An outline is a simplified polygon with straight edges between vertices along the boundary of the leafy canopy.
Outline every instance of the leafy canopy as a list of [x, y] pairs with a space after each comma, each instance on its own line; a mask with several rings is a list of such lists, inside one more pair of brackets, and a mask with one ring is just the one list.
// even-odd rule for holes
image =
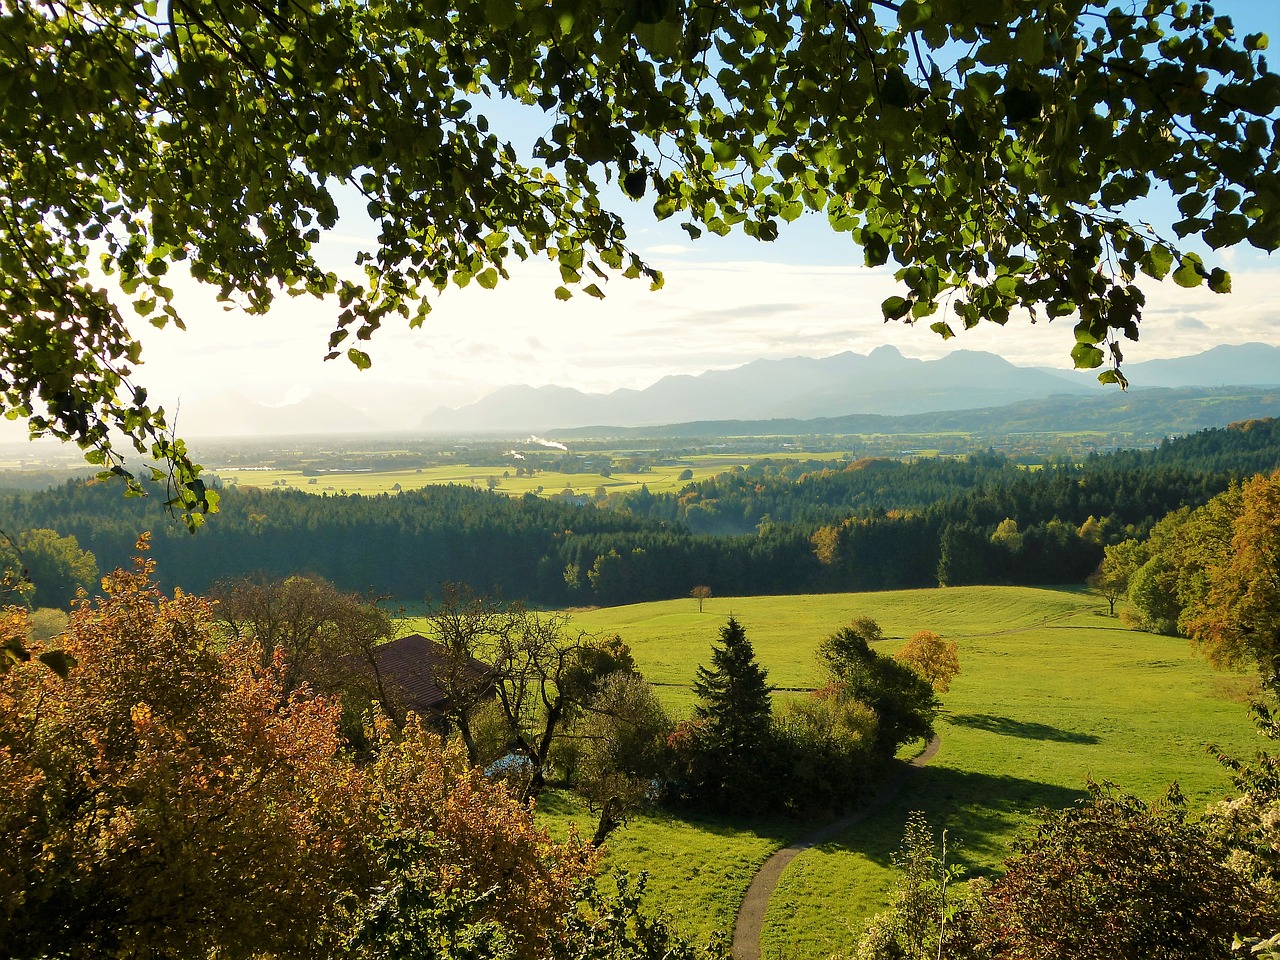
[[[180, 592], [166, 598], [153, 581], [154, 563], [139, 558], [133, 572], [115, 571], [104, 578], [102, 597], [77, 604], [60, 644], [61, 677], [32, 657], [0, 673], [0, 834], [7, 840], [0, 867], [0, 940], [6, 957], [180, 957], [228, 960], [317, 957], [371, 958], [445, 955], [530, 960], [584, 947], [580, 906], [583, 884], [595, 871], [597, 852], [574, 835], [555, 841], [534, 821], [533, 808], [468, 764], [464, 752], [411, 715], [398, 732], [384, 715], [371, 716], [369, 763], [357, 763], [343, 742], [338, 699], [314, 695], [306, 683], [289, 690], [283, 644], [266, 664], [256, 643], [226, 636], [210, 601]], [[25, 610], [0, 607], [0, 647], [30, 628]], [[461, 949], [474, 938], [485, 938], [493, 953]]]
[[[1195, 238], [1216, 249], [1245, 241], [1268, 251], [1280, 246], [1280, 157], [1274, 149], [1280, 77], [1266, 70], [1264, 35], [1241, 36], [1208, 5], [1164, 0], [1108, 8], [1091, 0], [607, 0], [600, 1], [278, 0], [215, 5], [196, 0], [63, 6], [12, 0], [0, 15], [0, 391], [6, 416], [27, 418], [32, 432], [77, 441], [106, 472], [128, 475], [107, 431], [118, 427], [136, 449], [170, 463], [171, 502], [197, 520], [217, 503], [162, 410], [133, 379], [142, 351], [128, 323], [181, 324], [168, 277], [175, 264], [250, 313], [264, 313], [280, 293], [335, 298], [339, 311], [327, 353], [369, 366], [362, 344], [390, 319], [420, 326], [430, 308], [424, 294], [471, 282], [493, 288], [514, 261], [545, 254], [559, 263], [562, 300], [576, 289], [599, 298], [609, 271], [662, 282], [628, 247], [621, 217], [606, 205], [610, 181], [695, 236], [739, 230], [765, 241], [809, 210], [860, 245], [867, 265], [896, 262], [903, 291], [882, 304], [886, 319], [940, 318], [932, 325], [944, 338], [985, 318], [1002, 324], [1023, 308], [1034, 318], [1076, 317], [1074, 362], [1119, 382], [1120, 336], [1136, 338], [1143, 305], [1137, 274], [1228, 291], [1229, 276], [1178, 245]], [[337, 189], [358, 191], [379, 236], [345, 271], [321, 264], [315, 246], [338, 222]], [[489, 117], [502, 100], [546, 112], [546, 131], [525, 160]], [[1161, 189], [1172, 192], [1182, 217], [1168, 238], [1130, 221], [1125, 205]]]

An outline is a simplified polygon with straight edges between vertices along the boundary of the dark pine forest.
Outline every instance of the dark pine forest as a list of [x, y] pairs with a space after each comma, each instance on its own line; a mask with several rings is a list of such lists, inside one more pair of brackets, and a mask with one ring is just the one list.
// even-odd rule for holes
[[437, 596], [445, 582], [463, 582], [480, 591], [539, 604], [613, 604], [679, 597], [703, 583], [720, 596], [902, 588], [973, 583], [1080, 583], [1099, 563], [1104, 545], [1145, 533], [1157, 519], [1182, 506], [1198, 506], [1240, 478], [1280, 466], [1280, 422], [1268, 418], [1165, 441], [1155, 449], [1090, 456], [1084, 463], [1056, 462], [1031, 471], [991, 451], [956, 459], [860, 460], [838, 469], [820, 463], [766, 462], [658, 496], [643, 490], [590, 507], [458, 487], [434, 487], [392, 495], [320, 497], [299, 492], [223, 489], [221, 510], [194, 536], [160, 507], [164, 496], [126, 499], [118, 485], [77, 481], [38, 492], [14, 492], [0, 496], [0, 528], [12, 536], [32, 528], [51, 528], [94, 552], [101, 570], [127, 565], [139, 535], [147, 530], [164, 584], [200, 593], [219, 580], [249, 575], [319, 574], [342, 588], [410, 601]]

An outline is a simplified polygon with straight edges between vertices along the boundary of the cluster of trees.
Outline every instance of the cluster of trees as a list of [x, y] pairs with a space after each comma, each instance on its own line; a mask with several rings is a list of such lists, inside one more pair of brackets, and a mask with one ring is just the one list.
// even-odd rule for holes
[[858, 960], [1015, 960], [1034, 957], [1200, 960], [1245, 955], [1271, 960], [1280, 946], [1280, 903], [1275, 896], [1278, 882], [1275, 761], [1264, 754], [1259, 764], [1240, 764], [1236, 779], [1241, 795], [1214, 805], [1201, 817], [1192, 816], [1175, 785], [1160, 802], [1148, 803], [1118, 792], [1113, 785], [1089, 783], [1089, 795], [1072, 809], [1041, 812], [1039, 825], [1018, 840], [996, 879], [960, 883], [961, 871], [945, 862], [926, 823], [918, 813], [908, 821], [903, 853], [895, 860], [902, 873], [886, 911], [868, 920], [853, 955]]
[[[633, 810], [659, 802], [739, 814], [782, 811], [806, 815], [838, 809], [854, 801], [904, 743], [931, 736], [937, 695], [960, 670], [955, 644], [922, 631], [893, 658], [877, 655], [869, 645], [883, 638], [876, 622], [864, 618], [834, 634], [821, 648], [826, 681], [814, 694], [789, 700], [775, 713], [772, 691], [741, 625], [731, 618], [722, 629], [709, 666], [700, 667], [693, 683], [699, 701], [692, 718], [675, 723], [666, 713], [620, 637], [592, 637], [571, 631], [565, 618], [495, 601], [458, 588], [448, 590], [422, 629], [448, 652], [451, 666], [437, 671], [436, 680], [450, 695], [444, 712], [475, 766], [502, 771], [520, 797], [532, 798], [549, 782], [559, 782], [578, 791], [600, 815], [595, 840], [600, 841]], [[482, 683], [465, 665], [486, 664]]]
[[0, 576], [10, 589], [10, 600], [16, 599], [33, 609], [41, 608], [67, 610], [80, 590], [89, 591], [96, 587], [98, 576], [97, 560], [91, 551], [81, 549], [75, 536], [61, 536], [56, 530], [37, 527], [23, 530], [15, 540], [0, 534]]
[[[151, 580], [152, 561], [140, 560], [133, 571], [108, 575], [101, 599], [77, 606], [59, 646], [68, 669], [64, 679], [37, 660], [11, 665], [0, 677], [0, 830], [6, 838], [6, 855], [0, 862], [0, 936], [7, 956], [279, 956], [408, 957], [418, 943], [443, 942], [464, 955], [509, 959], [579, 954], [587, 942], [582, 883], [594, 872], [596, 853], [576, 838], [555, 842], [533, 823], [531, 811], [506, 789], [467, 765], [465, 755], [413, 720], [398, 728], [382, 715], [370, 715], [368, 759], [354, 760], [341, 735], [339, 702], [292, 681], [284, 658], [220, 629], [211, 601], [183, 593], [165, 597]], [[9, 607], [0, 624], [6, 637], [27, 631], [23, 611]]]
[[761, 524], [798, 524], [813, 527], [853, 516], [917, 512], [933, 504], [955, 502], [947, 519], [977, 521], [984, 512], [1014, 517], [1025, 524], [1059, 516], [1080, 523], [1087, 515], [1114, 516], [1123, 524], [1139, 524], [1178, 505], [1183, 496], [1200, 503], [1225, 487], [1227, 478], [1247, 476], [1273, 466], [1280, 444], [1280, 424], [1271, 419], [1242, 422], [1163, 441], [1156, 448], [1089, 455], [1082, 463], [1058, 458], [1032, 471], [1004, 455], [989, 451], [954, 458], [860, 459], [838, 468], [828, 462], [766, 461], [690, 484], [677, 493], [653, 494], [646, 490], [615, 495], [610, 502], [615, 508], [645, 518], [686, 524], [693, 532], [732, 534], [757, 532]]
[[1156, 523], [1147, 539], [1130, 539], [1109, 547], [1092, 583], [1113, 601], [1123, 596], [1128, 599], [1128, 613], [1139, 625], [1151, 631], [1189, 636], [1213, 663], [1223, 666], [1250, 665], [1257, 669], [1262, 683], [1274, 695], [1280, 695], [1280, 584], [1276, 583], [1280, 560], [1280, 472], [1260, 474], [1230, 488], [1199, 508], [1174, 511]]
[[[609, 957], [697, 955], [662, 922], [639, 917], [634, 890], [607, 897], [592, 883], [598, 844], [639, 805], [664, 800], [741, 814], [776, 808], [807, 813], [846, 805], [903, 743], [930, 735], [940, 690], [959, 669], [954, 646], [923, 632], [894, 660], [871, 651], [880, 628], [864, 619], [836, 633], [821, 647], [829, 682], [775, 717], [769, 686], [740, 625], [731, 619], [695, 684], [700, 700], [693, 720], [673, 726], [620, 638], [574, 634], [564, 618], [450, 589], [425, 623], [445, 656], [433, 678], [448, 695], [442, 718], [453, 733], [447, 739], [405, 710], [392, 678], [379, 676], [374, 650], [395, 632], [387, 613], [314, 577], [222, 582], [209, 598], [160, 591], [144, 537], [133, 570], [108, 574], [100, 597], [75, 604], [63, 633], [45, 643], [31, 638], [28, 612], [11, 606], [0, 620], [1, 639], [29, 644], [36, 656], [0, 670], [0, 828], [10, 845], [0, 869], [0, 935], [10, 956], [178, 954], [186, 956], [295, 956], [311, 949], [349, 958], [410, 957], [423, 942], [446, 942], [459, 956], [510, 959], [598, 956], [609, 924], [622, 924], [631, 949]], [[530, 802], [553, 777], [578, 789], [601, 814], [594, 841], [553, 841], [533, 823]]]
[[[466, 582], [485, 592], [546, 604], [621, 603], [686, 596], [692, 584], [706, 584], [722, 595], [918, 587], [945, 584], [1080, 582], [1098, 566], [1104, 546], [1148, 533], [1158, 517], [1183, 507], [1198, 507], [1259, 464], [1270, 466], [1280, 451], [1280, 425], [1265, 420], [1170, 441], [1153, 451], [1110, 455], [1028, 471], [993, 453], [955, 460], [859, 461], [844, 468], [792, 473], [786, 466], [766, 465], [690, 484], [681, 495], [633, 494], [600, 510], [527, 497], [514, 500], [460, 487], [433, 487], [392, 496], [314, 497], [294, 491], [223, 490], [221, 515], [194, 539], [160, 512], [154, 500], [122, 500], [111, 486], [74, 483], [39, 493], [14, 493], [0, 498], [0, 530], [54, 529], [89, 549], [104, 567], [126, 564], [139, 532], [153, 531], [153, 551], [169, 584], [202, 593], [219, 580], [263, 572], [278, 579], [298, 572], [298, 562], [342, 588], [415, 599], [438, 594], [445, 582]], [[713, 514], [716, 526], [743, 532], [721, 535], [695, 532]], [[1236, 472], [1220, 472], [1225, 455], [1236, 459]]]
[[823, 641], [819, 654], [825, 678], [820, 688], [810, 695], [786, 700], [776, 711], [765, 671], [757, 662], [743, 627], [731, 617], [722, 629], [709, 666], [700, 666], [693, 686], [700, 700], [691, 719], [680, 723], [668, 741], [673, 753], [672, 790], [679, 801], [713, 810], [736, 813], [784, 810], [807, 815], [839, 809], [862, 795], [903, 745], [931, 737], [939, 704], [936, 696], [960, 670], [955, 644], [922, 631], [893, 658], [877, 654], [869, 645], [884, 638], [877, 623], [861, 617]]

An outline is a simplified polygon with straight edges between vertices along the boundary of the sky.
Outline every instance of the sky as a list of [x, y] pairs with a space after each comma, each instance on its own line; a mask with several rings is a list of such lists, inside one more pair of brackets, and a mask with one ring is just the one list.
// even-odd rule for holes
[[[688, 239], [675, 222], [657, 223], [643, 202], [618, 210], [627, 221], [634, 249], [666, 275], [665, 289], [651, 293], [646, 282], [613, 278], [602, 302], [580, 294], [567, 303], [554, 299], [555, 268], [541, 260], [514, 266], [511, 280], [488, 292], [474, 285], [435, 296], [425, 326], [416, 332], [388, 323], [371, 342], [372, 369], [360, 373], [344, 359], [322, 362], [338, 307], [308, 298], [281, 298], [264, 318], [224, 311], [211, 291], [179, 276], [174, 283], [187, 331], [139, 326], [144, 361], [135, 378], [185, 426], [197, 434], [215, 430], [219, 410], [248, 399], [274, 405], [337, 397], [391, 429], [410, 427], [436, 407], [467, 404], [506, 384], [559, 385], [594, 392], [646, 387], [664, 376], [735, 367], [759, 358], [819, 357], [891, 344], [910, 357], [935, 358], [953, 349], [987, 350], [1022, 365], [1070, 367], [1071, 320], [1033, 325], [1018, 317], [1003, 328], [986, 323], [945, 343], [924, 324], [883, 323], [878, 304], [898, 289], [890, 268], [866, 269], [859, 248], [814, 217], [802, 219], [769, 245], [743, 237]], [[1126, 360], [1137, 361], [1192, 354], [1219, 343], [1280, 342], [1280, 258], [1243, 248], [1216, 254], [1233, 273], [1234, 292], [1227, 297], [1150, 282], [1141, 341], [1125, 345]], [[1222, 0], [1215, 8], [1234, 17], [1239, 34], [1261, 30], [1280, 44], [1280, 0]], [[358, 216], [347, 215], [325, 242], [324, 257], [349, 263], [358, 248], [371, 246], [372, 234]]]

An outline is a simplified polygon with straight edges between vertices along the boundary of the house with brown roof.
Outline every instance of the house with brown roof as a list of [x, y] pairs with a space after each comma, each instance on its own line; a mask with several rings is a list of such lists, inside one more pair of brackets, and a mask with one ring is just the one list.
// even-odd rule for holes
[[398, 699], [403, 707], [425, 719], [442, 719], [448, 715], [450, 704], [461, 698], [472, 704], [493, 696], [494, 683], [491, 668], [474, 658], [452, 656], [445, 647], [415, 632], [378, 646], [373, 652], [377, 671], [383, 686]]

